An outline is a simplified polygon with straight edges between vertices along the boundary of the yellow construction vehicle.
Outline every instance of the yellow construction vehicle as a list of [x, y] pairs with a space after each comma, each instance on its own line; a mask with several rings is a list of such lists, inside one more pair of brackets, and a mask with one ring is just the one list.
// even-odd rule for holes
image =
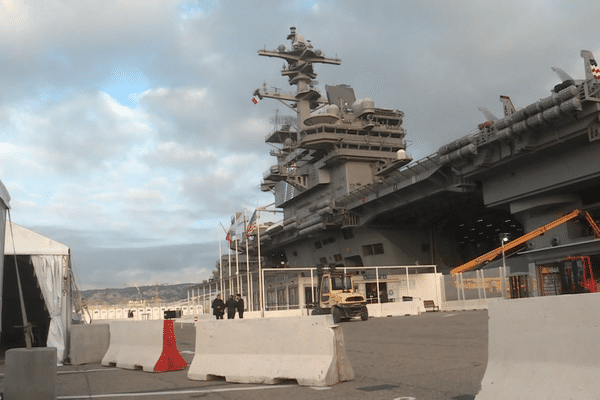
[[359, 317], [364, 321], [368, 320], [368, 313], [365, 296], [355, 291], [353, 276], [350, 274], [333, 270], [326, 272], [318, 270], [317, 274], [320, 278], [320, 283], [317, 296], [318, 300], [311, 314], [315, 315], [332, 314], [334, 323], [338, 323], [343, 320], [348, 320], [354, 317]]
[[600, 229], [594, 221], [590, 214], [587, 211], [575, 210], [543, 226], [521, 236], [497, 248], [474, 259], [451, 270], [451, 275], [453, 275], [473, 269], [483, 264], [491, 261], [502, 254], [503, 251], [506, 252], [519, 246], [523, 245], [528, 241], [547, 232], [547, 231], [556, 227], [579, 216], [583, 216], [591, 227], [596, 238], [600, 238]]

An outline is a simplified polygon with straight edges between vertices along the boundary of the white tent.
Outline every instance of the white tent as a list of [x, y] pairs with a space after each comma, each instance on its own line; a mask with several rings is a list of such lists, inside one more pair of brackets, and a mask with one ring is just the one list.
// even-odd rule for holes
[[65, 245], [14, 223], [6, 222], [4, 249], [5, 256], [20, 255], [30, 256], [34, 271], [50, 317], [50, 323], [46, 347], [57, 347], [57, 357], [59, 362], [65, 359], [72, 310], [71, 303], [71, 276], [70, 248]]
[[[4, 239], [7, 211], [9, 207], [10, 197], [8, 191], [4, 185], [0, 180], [0, 248], [1, 254], [5, 253], [4, 252]], [[0, 257], [0, 333], [1, 335], [2, 313], [2, 305], [3, 297], [2, 297], [4, 270], [4, 257]]]

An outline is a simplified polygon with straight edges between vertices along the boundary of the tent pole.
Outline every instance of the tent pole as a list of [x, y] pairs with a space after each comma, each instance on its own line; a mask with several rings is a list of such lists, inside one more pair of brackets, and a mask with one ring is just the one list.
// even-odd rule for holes
[[12, 227], [12, 223], [10, 211], [7, 208], [11, 236], [13, 247], [13, 252], [15, 267], [19, 295], [22, 318], [26, 345], [28, 349], [32, 348], [31, 333], [31, 324], [28, 322], [26, 312], [22, 288], [16, 254], [15, 243]]

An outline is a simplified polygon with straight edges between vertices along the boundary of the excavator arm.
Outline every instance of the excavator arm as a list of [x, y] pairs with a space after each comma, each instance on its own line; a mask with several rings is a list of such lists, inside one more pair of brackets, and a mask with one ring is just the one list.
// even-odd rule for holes
[[[523, 235], [503, 245], [505, 252], [519, 246], [536, 237], [541, 235], [551, 229], [556, 227], [581, 215], [583, 215], [593, 230], [595, 238], [600, 238], [600, 229], [594, 221], [590, 214], [586, 211], [575, 209], [574, 211], [530, 232]], [[474, 259], [451, 270], [451, 275], [453, 275], [473, 269], [482, 264], [493, 260], [497, 257], [502, 254], [502, 246], [497, 248]]]

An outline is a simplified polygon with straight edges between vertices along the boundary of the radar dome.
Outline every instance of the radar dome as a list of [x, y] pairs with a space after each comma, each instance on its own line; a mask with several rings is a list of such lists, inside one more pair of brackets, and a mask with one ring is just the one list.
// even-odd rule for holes
[[286, 48], [285, 45], [281, 44], [277, 47], [277, 50], [280, 52], [284, 52]]
[[291, 138], [286, 138], [283, 143], [284, 147], [288, 148], [292, 146], [293, 144], [293, 142]]
[[325, 112], [331, 114], [339, 115], [340, 111], [339, 107], [337, 105], [333, 104], [326, 106]]
[[398, 160], [402, 160], [406, 159], [406, 151], [403, 149], [401, 149], [397, 151], [397, 158]]
[[322, 51], [319, 49], [317, 49], [314, 51], [315, 55], [320, 56], [322, 55]]
[[364, 98], [362, 101], [363, 108], [366, 109], [370, 109], [374, 108], [374, 102], [372, 99], [368, 98]]

